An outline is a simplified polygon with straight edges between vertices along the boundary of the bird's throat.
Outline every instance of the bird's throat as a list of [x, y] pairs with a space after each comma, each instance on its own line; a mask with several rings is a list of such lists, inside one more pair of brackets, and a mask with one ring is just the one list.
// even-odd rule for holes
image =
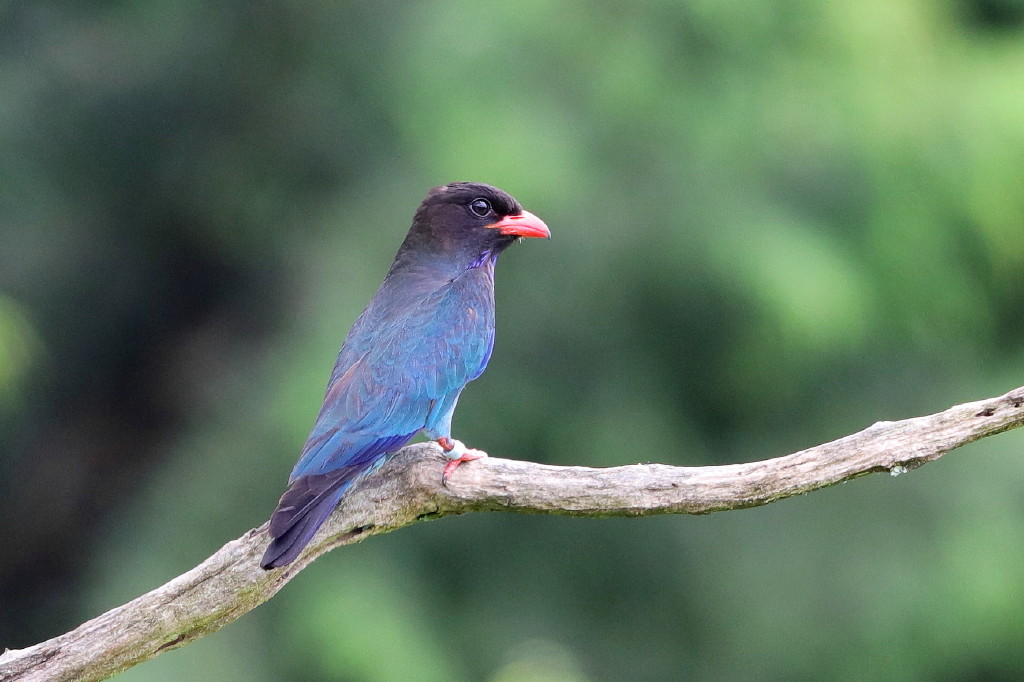
[[477, 268], [487, 265], [493, 267], [498, 255], [493, 249], [488, 249], [479, 255], [470, 265], [470, 269]]

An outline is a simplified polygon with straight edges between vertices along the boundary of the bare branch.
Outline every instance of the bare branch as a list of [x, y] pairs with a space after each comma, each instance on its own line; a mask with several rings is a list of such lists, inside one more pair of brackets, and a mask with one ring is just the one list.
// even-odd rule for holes
[[640, 516], [671, 513], [699, 514], [762, 505], [878, 471], [902, 472], [936, 459], [959, 446], [1024, 424], [1024, 390], [1022, 386], [1000, 397], [956, 406], [937, 414], [894, 422], [879, 422], [861, 432], [787, 456], [743, 464], [702, 467], [680, 467], [652, 464], [606, 468], [564, 467], [490, 458], [459, 467], [446, 488], [439, 483], [443, 460], [438, 447], [425, 443], [405, 448], [377, 472], [354, 487], [302, 556], [290, 566], [265, 573], [257, 564], [266, 544], [264, 525], [225, 545], [199, 566], [156, 589], [81, 625], [77, 629], [26, 649], [8, 651], [0, 657], [0, 681], [100, 680], [213, 632], [270, 598], [311, 561], [333, 548], [428, 519], [474, 511], [510, 511], [581, 516]]

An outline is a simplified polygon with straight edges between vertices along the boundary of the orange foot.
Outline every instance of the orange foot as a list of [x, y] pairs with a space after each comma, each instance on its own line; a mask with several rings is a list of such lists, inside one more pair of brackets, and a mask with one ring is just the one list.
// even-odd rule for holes
[[440, 437], [436, 441], [444, 451], [446, 457], [450, 460], [445, 467], [442, 476], [442, 483], [446, 485], [449, 477], [461, 463], [487, 457], [487, 453], [480, 450], [467, 448], [461, 441], [455, 440], [449, 437]]

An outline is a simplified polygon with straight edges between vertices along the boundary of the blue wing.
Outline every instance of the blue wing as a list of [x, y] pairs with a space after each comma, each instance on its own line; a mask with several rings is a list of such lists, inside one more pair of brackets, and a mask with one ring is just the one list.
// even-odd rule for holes
[[339, 356], [326, 391], [324, 403], [291, 478], [322, 473], [336, 468], [367, 466], [379, 457], [399, 448], [423, 428], [432, 429], [449, 417], [462, 388], [484, 370], [493, 344], [494, 324], [492, 280], [484, 268], [474, 269], [437, 289], [418, 296], [409, 296], [408, 287], [393, 287], [405, 294], [400, 298], [391, 295], [388, 281], [354, 325]]
[[491, 353], [494, 331], [492, 262], [446, 282], [400, 275], [389, 276], [351, 329], [334, 368], [319, 415], [270, 524], [270, 534], [274, 539], [260, 563], [266, 568], [284, 565], [295, 559], [353, 482], [373, 470], [423, 428], [435, 436], [449, 435], [451, 415], [463, 387], [483, 371]]

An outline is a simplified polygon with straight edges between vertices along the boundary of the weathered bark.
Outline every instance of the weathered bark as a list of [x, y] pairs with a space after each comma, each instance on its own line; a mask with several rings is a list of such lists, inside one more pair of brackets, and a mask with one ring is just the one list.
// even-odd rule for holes
[[1024, 390], [1023, 386], [1000, 397], [956, 406], [937, 414], [894, 422], [879, 422], [858, 433], [786, 456], [743, 464], [701, 467], [676, 467], [649, 463], [609, 468], [564, 467], [490, 458], [461, 466], [444, 487], [439, 483], [443, 459], [437, 446], [425, 443], [405, 448], [377, 472], [353, 488], [301, 557], [290, 566], [265, 573], [257, 563], [266, 545], [265, 524], [224, 546], [199, 566], [135, 600], [111, 610], [65, 634], [25, 649], [8, 651], [0, 657], [0, 681], [100, 680], [219, 629], [269, 598], [314, 559], [333, 548], [428, 519], [476, 511], [505, 511], [582, 516], [639, 516], [673, 513], [701, 514], [761, 505], [875, 472], [903, 473], [965, 444], [1024, 424]]

